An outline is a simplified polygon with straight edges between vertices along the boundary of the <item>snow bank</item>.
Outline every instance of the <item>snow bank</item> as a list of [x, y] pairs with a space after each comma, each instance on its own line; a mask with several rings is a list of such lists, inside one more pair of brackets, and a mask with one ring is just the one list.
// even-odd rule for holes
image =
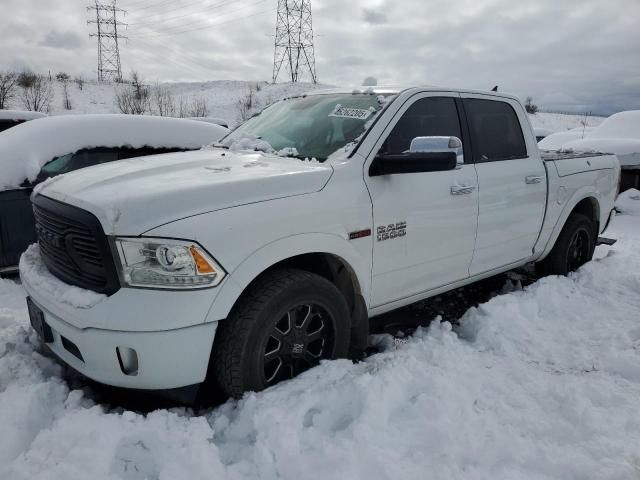
[[126, 115], [70, 115], [44, 118], [22, 124], [3, 132], [0, 138], [0, 190], [19, 186], [25, 179], [34, 180], [44, 164], [56, 157], [86, 148], [101, 147], [124, 147], [139, 148], [143, 147], [196, 149], [216, 141], [229, 131], [223, 127], [208, 123], [176, 118]]
[[640, 397], [640, 298], [640, 226], [633, 197], [638, 191], [621, 195], [625, 213], [613, 219], [612, 233], [629, 228], [615, 247], [600, 247], [601, 258], [567, 278], [548, 277], [527, 288], [500, 296], [466, 313], [458, 330], [436, 322], [430, 329], [418, 331], [407, 343], [387, 350], [355, 365], [348, 361], [326, 362], [296, 379], [196, 416], [187, 409], [160, 410], [145, 416], [94, 404], [89, 390], [73, 390], [61, 378], [60, 367], [46, 356], [36, 336], [30, 332], [20, 286], [0, 279], [0, 477], [14, 480], [191, 479], [357, 479], [579, 479], [636, 479], [640, 466], [640, 417], [637, 404]]
[[90, 308], [107, 298], [106, 296], [92, 291], [69, 285], [61, 281], [50, 273], [43, 262], [40, 253], [38, 245], [34, 243], [22, 254], [19, 265], [21, 280], [37, 289], [44, 294], [61, 303], [77, 308], [83, 309]]
[[13, 121], [30, 120], [46, 117], [47, 115], [43, 113], [30, 111], [10, 110], [0, 110], [0, 120], [15, 120]]

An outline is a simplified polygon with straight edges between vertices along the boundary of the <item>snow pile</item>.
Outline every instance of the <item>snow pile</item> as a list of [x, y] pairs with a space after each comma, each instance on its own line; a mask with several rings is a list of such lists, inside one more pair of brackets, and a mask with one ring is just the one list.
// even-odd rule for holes
[[0, 120], [4, 120], [25, 121], [46, 117], [47, 115], [43, 113], [30, 111], [10, 110], [4, 110], [0, 109]]
[[26, 179], [34, 180], [43, 165], [58, 156], [93, 147], [168, 148], [196, 149], [218, 140], [229, 131], [223, 127], [208, 123], [176, 118], [127, 115], [73, 115], [44, 118], [22, 124], [3, 132], [0, 136], [0, 190], [20, 186]]
[[191, 479], [299, 479], [304, 478], [437, 479], [625, 479], [636, 478], [640, 471], [640, 417], [637, 405], [640, 394], [640, 274], [640, 195], [636, 190], [620, 196], [622, 214], [614, 219], [611, 232], [621, 238], [617, 246], [599, 248], [599, 258], [568, 278], [548, 277], [525, 289], [503, 295], [467, 312], [456, 330], [445, 322], [417, 332], [405, 345], [388, 342], [387, 350], [355, 365], [348, 361], [327, 362], [292, 381], [196, 416], [184, 409], [159, 410], [146, 416], [119, 409], [110, 410], [93, 402], [89, 390], [71, 390], [29, 327], [21, 288], [7, 279], [0, 282], [0, 477], [14, 480]]
[[52, 299], [75, 308], [86, 309], [94, 306], [105, 299], [107, 296], [64, 283], [50, 273], [43, 262], [40, 254], [40, 250], [37, 244], [33, 244], [22, 254], [19, 265], [21, 280], [29, 285], [36, 288], [44, 295], [48, 296]]

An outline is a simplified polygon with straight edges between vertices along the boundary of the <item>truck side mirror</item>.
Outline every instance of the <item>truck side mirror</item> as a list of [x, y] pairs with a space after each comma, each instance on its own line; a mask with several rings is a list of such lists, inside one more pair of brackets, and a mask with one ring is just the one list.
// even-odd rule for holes
[[408, 151], [398, 154], [378, 154], [372, 163], [369, 172], [369, 176], [377, 176], [397, 174], [431, 172], [453, 170], [461, 167], [464, 162], [462, 150], [462, 142], [456, 137], [417, 137], [412, 140]]
[[461, 140], [457, 137], [453, 136], [432, 136], [428, 137], [417, 137], [413, 139], [410, 145], [409, 152], [455, 152], [457, 159], [457, 166], [461, 167], [464, 163], [463, 145]]

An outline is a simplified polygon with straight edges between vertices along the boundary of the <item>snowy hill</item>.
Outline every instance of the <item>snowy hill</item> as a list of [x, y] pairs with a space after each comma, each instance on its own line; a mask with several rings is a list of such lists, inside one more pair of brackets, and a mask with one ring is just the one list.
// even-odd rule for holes
[[[159, 86], [168, 90], [176, 103], [182, 101], [189, 106], [194, 100], [204, 100], [208, 110], [208, 116], [226, 119], [232, 126], [241, 121], [239, 102], [247, 99], [249, 92], [253, 90], [255, 109], [259, 109], [277, 100], [317, 88], [326, 88], [309, 84], [269, 84], [265, 82], [235, 81], [211, 81], [202, 83], [167, 83], [149, 86], [152, 91]], [[63, 109], [64, 99], [62, 83], [53, 80], [54, 93], [50, 108], [50, 114], [120, 113], [116, 105], [116, 89], [123, 88], [121, 85], [105, 84], [89, 81], [85, 82], [82, 91], [74, 81], [69, 82], [67, 87], [72, 110]], [[547, 113], [540, 113], [530, 116], [533, 126], [546, 128], [555, 132], [583, 126], [597, 126], [603, 121], [603, 117], [587, 117], [579, 115], [570, 115]], [[12, 108], [22, 109], [20, 101], [16, 98], [11, 105]]]

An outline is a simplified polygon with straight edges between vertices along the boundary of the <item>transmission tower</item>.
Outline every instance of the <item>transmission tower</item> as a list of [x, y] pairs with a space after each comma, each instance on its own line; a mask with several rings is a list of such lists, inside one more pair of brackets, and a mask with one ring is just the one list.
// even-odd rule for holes
[[275, 83], [284, 63], [292, 83], [296, 83], [301, 74], [309, 73], [314, 84], [317, 80], [314, 47], [314, 38], [312, 22], [311, 0], [278, 0], [277, 18], [273, 74], [273, 82]]
[[87, 24], [96, 24], [97, 28], [97, 33], [90, 34], [90, 37], [97, 37], [98, 41], [98, 79], [100, 82], [107, 81], [122, 81], [122, 73], [120, 60], [119, 43], [119, 39], [126, 39], [127, 37], [120, 35], [118, 31], [119, 27], [127, 25], [118, 20], [118, 16], [126, 14], [125, 10], [121, 9], [116, 6], [116, 0], [111, 3], [101, 3], [97, 0], [95, 0], [95, 6], [86, 7], [88, 11], [95, 11], [95, 20], [88, 20]]

